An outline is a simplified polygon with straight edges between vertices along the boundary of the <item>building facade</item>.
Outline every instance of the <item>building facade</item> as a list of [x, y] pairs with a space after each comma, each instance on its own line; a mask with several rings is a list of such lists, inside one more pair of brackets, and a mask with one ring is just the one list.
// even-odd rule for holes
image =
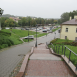
[[77, 16], [75, 16], [74, 19], [71, 20], [70, 18], [70, 20], [63, 23], [62, 23], [61, 27], [61, 31], [60, 38], [62, 39], [66, 39], [73, 40], [77, 41]]

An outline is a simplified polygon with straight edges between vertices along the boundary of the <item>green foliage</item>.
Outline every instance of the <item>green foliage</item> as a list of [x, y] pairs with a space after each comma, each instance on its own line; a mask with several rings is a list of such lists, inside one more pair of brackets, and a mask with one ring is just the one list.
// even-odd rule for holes
[[0, 31], [0, 35], [11, 36], [11, 33], [2, 31]]
[[77, 42], [73, 42], [72, 40], [67, 39], [63, 40], [65, 39], [57, 39], [57, 41], [53, 40], [51, 41], [54, 45], [58, 44], [59, 45], [68, 45], [73, 46], [77, 46]]
[[61, 15], [61, 19], [58, 20], [58, 25], [60, 22], [60, 24], [64, 22], [69, 20], [70, 16], [71, 16], [73, 20], [74, 18], [74, 16], [77, 15], [77, 9], [75, 12], [75, 10], [71, 12], [66, 12]]
[[52, 30], [52, 32], [54, 32], [59, 29], [61, 28], [59, 27]]
[[[14, 46], [15, 45], [23, 43], [20, 39], [22, 37], [24, 37], [28, 36], [28, 30], [22, 30], [12, 29], [11, 36], [9, 38], [14, 42]], [[37, 32], [37, 37], [40, 37], [46, 35], [46, 33], [43, 33]], [[36, 32], [30, 31], [29, 30], [29, 35], [34, 35], [36, 38]], [[0, 30], [7, 33], [10, 33], [11, 29], [3, 29], [5, 30]]]
[[0, 35], [0, 49], [13, 45], [14, 45], [14, 43], [9, 37], [2, 35]]
[[[56, 39], [58, 40], [54, 42], [54, 40], [52, 41], [54, 46], [57, 46], [57, 51], [55, 51], [58, 55], [58, 51], [59, 51], [60, 56], [61, 55], [63, 55], [64, 53], [64, 48], [66, 47], [63, 46], [63, 54], [62, 53], [62, 45], [68, 46], [67, 47], [77, 54], [77, 42], [72, 42], [72, 40], [69, 40], [68, 39], [66, 40], [62, 39]], [[75, 56], [72, 52], [71, 55], [70, 59], [75, 66], [76, 66], [77, 62], [77, 56]], [[65, 55], [67, 56], [68, 59], [69, 57], [69, 53], [71, 52], [67, 49], [66, 48]], [[52, 48], [53, 50], [53, 46], [49, 44], [48, 46]], [[60, 49], [59, 50], [58, 49], [60, 45]], [[68, 40], [68, 43], [67, 41]], [[56, 49], [55, 48], [55, 50], [56, 50]]]
[[69, 13], [69, 16], [71, 16], [73, 20], [74, 18], [74, 16], [77, 15], [77, 9], [75, 12], [75, 10]]
[[54, 43], [59, 39], [57, 38], [53, 40], [49, 43], [52, 44], [50, 43]]
[[[28, 39], [23, 39], [24, 42], [28, 42]], [[29, 43], [31, 41], [33, 41], [33, 39], [29, 39]]]
[[65, 14], [64, 12], [61, 16], [61, 21], [62, 23], [69, 20], [69, 13], [67, 11]]
[[[38, 34], [37, 34], [37, 38], [38, 37], [44, 36], [49, 33], [40, 33]], [[34, 35], [35, 38], [36, 36], [36, 35]]]

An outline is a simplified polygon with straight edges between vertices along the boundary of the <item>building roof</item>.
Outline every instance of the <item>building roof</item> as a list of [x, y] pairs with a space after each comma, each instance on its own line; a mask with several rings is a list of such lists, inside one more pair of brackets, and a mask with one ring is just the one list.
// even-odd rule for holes
[[77, 19], [73, 19], [68, 21], [67, 21], [61, 24], [70, 25], [77, 25]]

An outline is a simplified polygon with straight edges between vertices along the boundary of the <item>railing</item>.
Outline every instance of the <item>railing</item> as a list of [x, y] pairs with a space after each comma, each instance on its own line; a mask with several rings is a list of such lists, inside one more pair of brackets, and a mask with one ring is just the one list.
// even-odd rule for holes
[[[60, 51], [59, 51], [62, 46], [62, 48], [61, 52], [62, 50], [61, 54], [65, 55], [64, 56], [64, 58], [66, 54], [66, 50], [67, 48], [70, 52], [69, 53], [69, 61], [67, 62], [70, 62], [71, 53], [73, 53], [77, 58], [77, 54], [75, 53], [67, 47], [63, 45], [58, 46], [54, 46], [51, 42], [51, 44], [49, 44], [49, 48], [53, 47], [53, 50], [54, 52], [59, 54]], [[76, 67], [75, 71], [77, 71], [77, 65], [76, 63]], [[64, 54], [63, 53], [63, 46], [64, 48]], [[51, 45], [52, 45], [52, 46], [51, 47]]]

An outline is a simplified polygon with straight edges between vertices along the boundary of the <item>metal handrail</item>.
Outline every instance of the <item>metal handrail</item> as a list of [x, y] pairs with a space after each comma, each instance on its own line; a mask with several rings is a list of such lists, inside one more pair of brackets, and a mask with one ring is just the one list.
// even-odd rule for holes
[[[68, 63], [70, 61], [71, 51], [76, 57], [77, 55], [77, 54], [70, 49], [64, 45], [61, 45], [62, 47], [62, 55], [63, 53], [63, 46], [65, 47], [64, 52], [64, 58], [65, 56], [66, 47], [70, 52], [69, 55], [69, 59]], [[51, 44], [54, 48], [53, 48], [55, 52], [58, 52], [57, 51], [57, 46], [55, 46], [51, 43]], [[59, 44], [58, 53], [59, 55], [59, 50], [60, 46]], [[77, 71], [77, 64], [76, 67], [75, 71]], [[55, 51], [55, 47], [56, 47], [56, 51]]]
[[[75, 55], [77, 56], [77, 54], [70, 49], [64, 45], [65, 47]], [[55, 46], [51, 43], [53, 47]]]
[[75, 55], [77, 56], [77, 54], [75, 53], [67, 47], [65, 45], [65, 47]]

